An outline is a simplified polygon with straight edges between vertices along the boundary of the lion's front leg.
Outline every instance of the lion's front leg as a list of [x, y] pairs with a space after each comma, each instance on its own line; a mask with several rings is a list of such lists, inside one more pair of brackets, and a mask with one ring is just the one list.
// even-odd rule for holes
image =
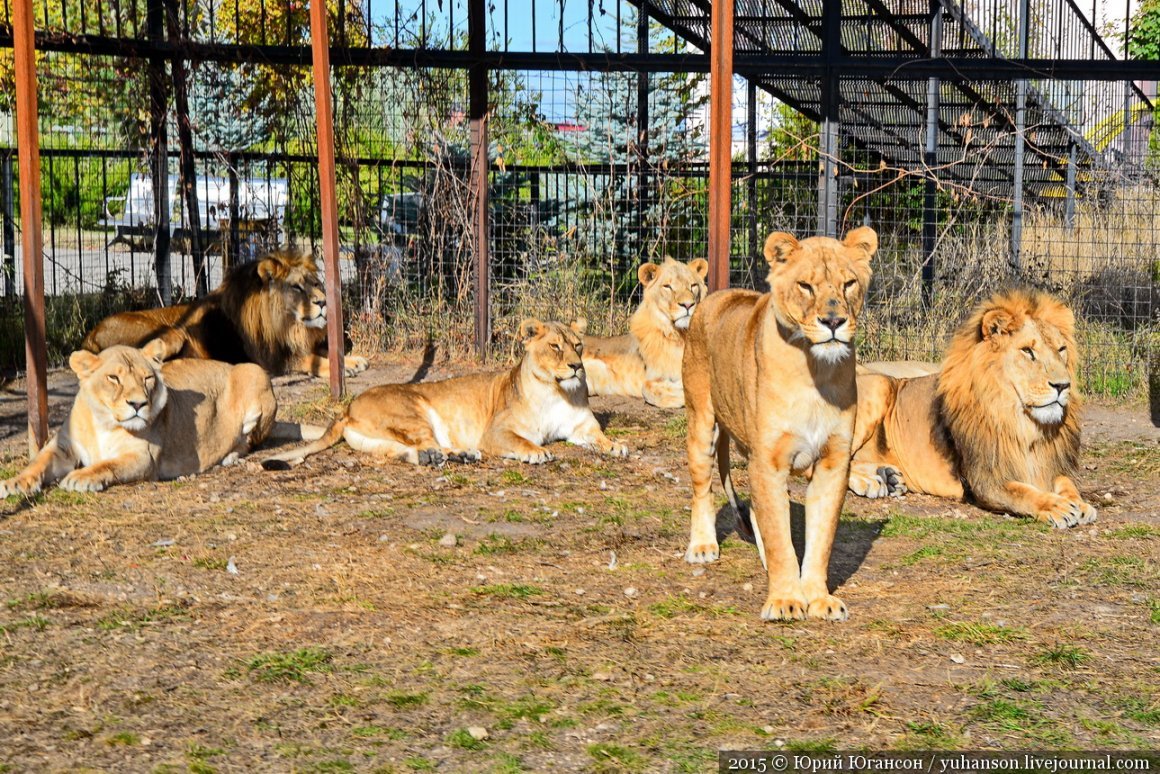
[[554, 459], [553, 455], [545, 448], [525, 438], [509, 428], [492, 426], [484, 435], [480, 444], [480, 449], [484, 454], [499, 456], [532, 464], [543, 464]]
[[1058, 528], [1063, 529], [1076, 526], [1083, 516], [1082, 500], [1069, 498], [1053, 492], [1044, 491], [1032, 485], [1018, 481], [1009, 481], [1001, 486], [987, 489], [975, 489], [973, 494], [979, 502], [990, 509], [1009, 512], [1049, 523]]
[[797, 555], [792, 543], [788, 483], [790, 468], [788, 459], [778, 459], [785, 456], [767, 449], [755, 448], [750, 457], [750, 474], [753, 503], [752, 508], [765, 556], [768, 585], [768, 594], [760, 616], [766, 620], [792, 620], [805, 618], [808, 606], [802, 587]]
[[648, 379], [644, 384], [642, 396], [646, 403], [653, 406], [663, 408], [679, 408], [684, 406], [684, 392], [682, 384], [679, 380], [664, 378]]
[[153, 479], [155, 475], [154, 457], [143, 450], [134, 450], [113, 458], [97, 462], [89, 466], [71, 471], [61, 480], [60, 488], [78, 492], [89, 492], [100, 491], [113, 484]]
[[[328, 379], [330, 374], [329, 356], [324, 352], [299, 356], [292, 360], [288, 367], [288, 371], [304, 373], [321, 378]], [[370, 366], [365, 358], [358, 356], [344, 356], [344, 370], [346, 376], [354, 376], [366, 370]]]
[[806, 533], [805, 552], [801, 569], [801, 586], [807, 605], [807, 614], [812, 618], [841, 621], [848, 617], [846, 605], [841, 599], [828, 593], [828, 564], [846, 490], [849, 467], [849, 448], [842, 438], [831, 436], [822, 457], [815, 463], [813, 476], [807, 489], [805, 508]]
[[610, 440], [604, 433], [595, 417], [590, 414], [564, 439], [569, 443], [595, 449], [603, 453], [618, 457], [627, 457], [629, 451], [626, 444]]
[[38, 453], [29, 465], [16, 476], [0, 482], [0, 497], [6, 497], [13, 494], [34, 495], [46, 484], [51, 484], [77, 465], [71, 454], [59, 444], [59, 436], [54, 436]]
[[1075, 484], [1069, 477], [1060, 474], [1053, 483], [1054, 492], [1069, 501], [1073, 506], [1078, 508], [1080, 514], [1078, 524], [1088, 524], [1096, 521], [1098, 513], [1095, 507], [1084, 501]]

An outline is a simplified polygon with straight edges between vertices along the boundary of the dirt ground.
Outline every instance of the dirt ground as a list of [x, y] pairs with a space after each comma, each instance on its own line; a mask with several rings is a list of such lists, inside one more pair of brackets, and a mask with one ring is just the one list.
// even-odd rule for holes
[[[914, 494], [885, 502], [848, 497], [831, 564], [831, 580], [851, 611], [847, 623], [767, 624], [758, 618], [766, 584], [753, 546], [730, 534], [717, 564], [696, 568], [683, 562], [690, 492], [683, 457], [684, 413], [599, 397], [592, 404], [609, 432], [632, 447], [627, 462], [556, 444], [556, 461], [539, 467], [498, 460], [428, 470], [380, 462], [341, 446], [287, 472], [265, 473], [252, 462], [185, 480], [120, 486], [92, 496], [53, 491], [29, 502], [12, 496], [0, 508], [0, 770], [311, 771], [715, 770], [717, 749], [1140, 749], [1160, 746], [1160, 435], [1143, 408], [1088, 405], [1081, 489], [1101, 509], [1098, 523], [1068, 532]], [[0, 473], [10, 475], [23, 463], [25, 418], [22, 385], [8, 384], [0, 400]], [[282, 418], [323, 422], [328, 415], [327, 388], [315, 379], [277, 379]], [[465, 367], [380, 362], [349, 384], [354, 393], [378, 382], [447, 376]], [[65, 371], [51, 379], [53, 424], [62, 418], [76, 384]], [[718, 527], [729, 531], [734, 516], [723, 506]]]

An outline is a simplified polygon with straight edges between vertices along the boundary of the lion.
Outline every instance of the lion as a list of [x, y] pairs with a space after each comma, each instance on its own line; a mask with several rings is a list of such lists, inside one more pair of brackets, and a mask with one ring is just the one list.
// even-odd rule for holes
[[638, 278], [644, 289], [641, 303], [630, 319], [628, 334], [612, 337], [585, 336], [584, 363], [590, 395], [620, 395], [644, 399], [650, 405], [666, 408], [677, 408], [684, 405], [684, 395], [681, 383], [681, 365], [685, 342], [685, 334], [695, 309], [707, 292], [705, 281], [709, 266], [705, 259], [696, 259], [686, 264], [667, 257], [660, 265], [645, 263], [638, 269]]
[[[256, 362], [273, 375], [300, 372], [328, 378], [326, 299], [312, 255], [286, 251], [272, 253], [259, 260], [237, 265], [228, 271], [220, 287], [206, 297], [187, 304], [115, 314], [101, 321], [85, 338], [81, 347], [95, 354], [112, 345], [140, 346], [155, 338], [165, 338], [178, 357], [212, 359], [230, 363]], [[348, 376], [363, 372], [369, 366], [365, 357], [345, 356], [345, 368]]]
[[424, 384], [386, 384], [365, 391], [350, 403], [343, 417], [331, 424], [317, 442], [268, 458], [262, 464], [269, 469], [282, 469], [345, 440], [351, 447], [418, 465], [442, 465], [445, 461], [474, 462], [489, 454], [538, 465], [554, 458], [543, 445], [558, 439], [620, 457], [628, 456], [626, 445], [607, 439], [588, 404], [581, 353], [583, 326], [526, 319], [517, 328], [526, 352], [512, 369], [498, 373], [470, 375]]
[[[730, 476], [729, 447], [731, 438], [748, 458], [752, 490], [751, 522], [768, 579], [768, 594], [760, 616], [767, 620], [813, 618], [844, 621], [848, 615], [846, 604], [828, 591], [828, 561], [845, 495], [857, 404], [854, 340], [856, 325], [871, 275], [870, 262], [878, 247], [877, 233], [866, 226], [850, 231], [843, 240], [814, 236], [800, 241], [788, 233], [771, 233], [763, 250], [770, 267], [768, 293], [729, 289], [709, 295], [695, 313], [687, 337], [682, 373], [687, 412], [687, 456], [693, 488], [690, 539], [685, 558], [690, 563], [713, 562], [719, 555], [711, 481], [714, 454], [722, 484], [734, 509], [740, 513]], [[790, 503], [787, 486], [791, 471], [814, 468], [805, 499], [806, 545], [800, 569], [790, 533]]]
[[858, 376], [858, 412], [849, 489], [860, 496], [878, 497], [912, 491], [961, 501], [968, 497], [983, 508], [1031, 517], [1064, 528], [1096, 521], [1097, 509], [1084, 501], [1072, 479], [1080, 452], [1079, 400], [1073, 388], [1078, 361], [1074, 315], [1064, 304], [1044, 292], [1029, 290], [999, 292], [977, 306], [954, 335], [939, 372], [907, 379], [870, 373]]
[[19, 475], [0, 483], [0, 498], [16, 493], [31, 495], [57, 480], [63, 489], [81, 492], [100, 491], [113, 484], [173, 478], [203, 472], [220, 463], [228, 465], [270, 436], [278, 407], [268, 374], [256, 364], [232, 365], [216, 361], [183, 359], [162, 362], [169, 353], [165, 340], [156, 339], [140, 349], [116, 344], [96, 355], [84, 349], [72, 353], [68, 362], [80, 381], [77, 396], [62, 427]]

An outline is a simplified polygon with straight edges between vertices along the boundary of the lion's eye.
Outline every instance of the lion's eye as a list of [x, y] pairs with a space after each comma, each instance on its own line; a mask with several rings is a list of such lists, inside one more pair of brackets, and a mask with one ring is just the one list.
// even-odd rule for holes
[[579, 354], [583, 352], [583, 346], [582, 344], [578, 344], [576, 345], [575, 346], [575, 351]]
[[809, 295], [813, 295], [813, 290], [812, 286], [807, 283], [803, 282], [798, 282], [797, 284], [800, 290]]
[[666, 284], [662, 286], [663, 289], [670, 292], [674, 289], [672, 287], [670, 284]]
[[305, 288], [300, 284], [296, 284], [291, 287], [297, 292], [301, 293], [305, 291]]
[[107, 374], [107, 380], [114, 384], [120, 384], [120, 380], [119, 377], [113, 374]]
[[562, 352], [562, 347], [558, 344], [552, 344], [550, 345], [553, 350], [557, 352]]
[[844, 287], [847, 292], [854, 289], [857, 285], [857, 280], [851, 279], [844, 284]]
[[1034, 349], [1030, 347], [1024, 347], [1021, 351], [1031, 359], [1029, 360], [1035, 361], [1036, 357]]

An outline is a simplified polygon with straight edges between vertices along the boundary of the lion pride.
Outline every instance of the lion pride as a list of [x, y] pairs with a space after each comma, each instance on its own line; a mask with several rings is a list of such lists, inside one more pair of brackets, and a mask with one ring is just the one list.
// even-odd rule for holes
[[[690, 539], [685, 559], [692, 563], [715, 561], [719, 556], [711, 482], [714, 455], [724, 489], [736, 510], [737, 504], [730, 476], [729, 445], [732, 440], [748, 458], [752, 492], [751, 520], [768, 577], [768, 593], [761, 615], [766, 620], [812, 618], [845, 620], [847, 607], [827, 586], [828, 561], [846, 489], [857, 403], [854, 343], [856, 323], [871, 275], [870, 260], [877, 250], [877, 234], [863, 226], [850, 232], [842, 241], [823, 236], [799, 240], [787, 233], [770, 234], [763, 249], [770, 266], [768, 294], [734, 289], [711, 294], [700, 305], [689, 328], [683, 365], [683, 381], [688, 416], [687, 455], [693, 490]], [[814, 466], [805, 501], [806, 545], [800, 568], [790, 534], [789, 474]]]
[[[115, 314], [101, 321], [85, 338], [81, 346], [94, 354], [116, 344], [139, 346], [155, 338], [164, 338], [178, 357], [212, 359], [232, 363], [255, 362], [274, 375], [297, 371], [326, 378], [329, 374], [327, 353], [326, 302], [316, 263], [311, 255], [287, 251], [271, 253], [257, 261], [239, 264], [228, 271], [220, 287], [206, 297], [181, 305]], [[345, 356], [345, 370], [352, 375], [367, 369], [365, 357]]]
[[955, 333], [939, 372], [915, 378], [898, 378], [874, 372], [858, 376], [858, 412], [849, 488], [856, 494], [873, 498], [909, 490], [957, 500], [969, 498], [984, 508], [1026, 516], [1064, 528], [1096, 521], [1097, 509], [1084, 501], [1072, 479], [1080, 451], [1079, 402], [1074, 387], [1078, 359], [1073, 312], [1052, 296], [1036, 290], [1009, 290], [982, 301]]

